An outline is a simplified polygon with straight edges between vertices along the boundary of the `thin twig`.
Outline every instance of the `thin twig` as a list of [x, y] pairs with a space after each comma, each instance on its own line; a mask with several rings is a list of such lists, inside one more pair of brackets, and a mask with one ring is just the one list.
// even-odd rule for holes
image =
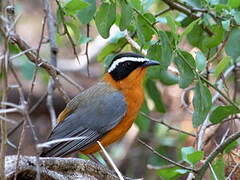
[[[21, 106], [23, 107], [22, 109], [22, 113], [25, 119], [24, 125], [22, 130], [19, 142], [17, 157], [16, 169], [16, 173], [18, 171], [19, 167], [19, 162], [20, 154], [23, 142], [24, 134], [26, 130], [25, 131], [27, 122], [32, 132], [33, 138], [36, 146], [37, 142], [38, 144], [38, 139], [35, 131], [31, 120], [29, 114], [27, 101], [25, 99], [23, 91], [23, 87], [22, 84], [13, 68], [12, 64], [9, 61], [9, 66], [12, 73], [15, 79], [18, 84], [18, 88], [20, 99]], [[38, 163], [39, 159], [37, 156], [37, 161]], [[15, 175], [15, 179], [17, 178]]]
[[[46, 21], [48, 25], [48, 37], [50, 41], [50, 45], [51, 63], [54, 67], [57, 67], [57, 59], [58, 49], [56, 43], [56, 23], [54, 18], [52, 14], [51, 4], [49, 0], [43, 0], [44, 7], [44, 11], [46, 15]], [[52, 78], [50, 78], [48, 84], [48, 88], [47, 105], [49, 112], [52, 126], [52, 130], [55, 127], [56, 123], [56, 115], [55, 110], [53, 106], [53, 95], [54, 83], [55, 83]]]
[[[42, 96], [31, 108], [30, 107], [29, 114], [30, 114], [34, 112], [40, 104], [44, 101], [47, 96], [47, 92], [43, 95]], [[8, 137], [12, 135], [19, 127], [22, 127], [20, 126], [24, 123], [24, 119], [22, 119], [15, 127], [8, 132]]]
[[195, 137], [197, 136], [193, 134], [182, 130], [177, 128], [173, 127], [170, 125], [161, 120], [153, 118], [149, 116], [143, 112], [140, 113], [140, 114], [147, 118], [148, 118], [148, 119], [161, 124], [165, 126], [171, 130], [172, 130], [188, 135], [194, 137]]
[[[30, 92], [27, 99], [29, 105], [31, 103], [31, 99], [35, 85], [37, 75], [38, 69], [39, 71], [39, 67], [35, 62], [35, 69], [32, 81], [31, 86]], [[41, 46], [43, 41], [45, 28], [46, 21], [46, 17], [45, 15], [43, 21], [42, 26], [40, 40], [38, 46], [36, 54], [36, 58], [38, 59], [39, 57]]]
[[12, 124], [17, 124], [15, 120], [11, 119], [1, 116], [0, 115], [0, 120], [2, 120]]
[[207, 158], [202, 166], [197, 170], [196, 179], [197, 180], [201, 180], [203, 177], [205, 173], [208, 168], [208, 164], [212, 162], [217, 156], [219, 154], [231, 143], [239, 138], [240, 138], [240, 131], [238, 132], [237, 132], [233, 134], [227, 138], [226, 138], [224, 142], [216, 147], [210, 154]]
[[50, 79], [48, 85], [48, 92], [46, 105], [47, 105], [49, 113], [50, 113], [51, 125], [52, 129], [54, 129], [54, 127], [55, 127], [57, 123], [56, 119], [56, 115], [55, 110], [53, 106], [53, 81], [54, 80]]
[[124, 179], [121, 173], [118, 169], [116, 165], [115, 165], [113, 161], [105, 149], [99, 141], [97, 141], [98, 144], [102, 150], [107, 159], [109, 163], [110, 164], [117, 174], [120, 180], [124, 180]]
[[141, 140], [139, 138], [138, 141], [140, 143], [149, 149], [149, 150], [162, 159], [166, 160], [168, 162], [184, 169], [191, 171], [196, 172], [196, 170], [189, 167], [183, 166], [185, 165], [179, 164], [179, 163], [172, 160], [162, 155], [156, 151], [150, 146]]
[[[197, 146], [197, 150], [201, 150], [203, 148], [204, 144], [204, 137], [207, 126], [208, 128], [209, 118], [209, 114], [204, 121], [201, 127], [200, 128], [198, 135]], [[225, 78], [225, 79], [230, 76], [230, 75], [233, 71], [234, 70], [234, 66], [230, 66], [224, 73], [223, 75]], [[220, 97], [220, 93], [219, 92], [215, 92], [217, 93], [212, 97], [212, 103], [213, 103]], [[220, 80], [216, 82], [217, 87], [218, 89], [222, 89], [223, 83], [222, 79], [220, 79]]]
[[240, 165], [240, 163], [237, 163], [229, 174], [227, 178], [225, 179], [227, 180], [231, 180], [231, 178], [234, 174]]
[[[79, 85], [75, 82], [69, 77], [60, 70], [41, 58], [37, 58], [37, 54], [36, 51], [32, 50], [33, 51], [28, 51], [25, 53], [29, 60], [40, 67], [44, 68], [54, 79], [57, 87], [59, 90], [60, 83], [58, 82], [59, 80], [57, 76], [58, 75], [59, 75], [69, 83], [79, 90], [80, 91], [84, 89], [84, 88]], [[12, 34], [10, 38], [9, 36], [11, 43], [12, 43], [16, 44], [19, 48], [19, 49], [23, 51], [31, 49], [31, 48], [24, 40], [20, 38], [20, 36], [16, 34]], [[0, 27], [0, 31], [5, 38], [7, 35], [7, 34], [4, 29]], [[0, 24], [4, 22], [5, 22], [0, 16]], [[67, 99], [66, 96], [65, 99]]]
[[[178, 3], [171, 0], [163, 0], [163, 2], [167, 4], [171, 9], [176, 9], [176, 10], [185, 14], [190, 17], [191, 17], [195, 20], [200, 18], [202, 16], [195, 15], [191, 9], [191, 8], [183, 6], [183, 5]], [[213, 34], [213, 33], [209, 28], [202, 25], [201, 25], [203, 30], [210, 36], [214, 35]]]
[[[19, 112], [19, 109], [17, 108], [10, 108], [12, 109], [9, 108], [7, 109], [0, 109], [0, 114], [4, 114], [16, 112]], [[3, 103], [0, 104], [5, 105]]]
[[[7, 34], [4, 38], [4, 59], [1, 64], [1, 71], [3, 75], [3, 76], [1, 79], [2, 92], [1, 95], [1, 102], [7, 102], [8, 79], [8, 64], [10, 56], [8, 44], [9, 44], [9, 34], [11, 34], [11, 33], [8, 29], [10, 28], [11, 24], [14, 19], [14, 11], [11, 15], [11, 13], [7, 11], [7, 9], [12, 7], [11, 5], [10, 7], [10, 2], [7, 2], [6, 5], [6, 15], [8, 19], [9, 20], [7, 24], [3, 25], [4, 24], [0, 23], [0, 26], [3, 26], [3, 28], [7, 29]], [[1, 137], [2, 137], [0, 150], [0, 177], [4, 180], [6, 179], [5, 174], [5, 159], [7, 144], [7, 126], [6, 121], [2, 120], [0, 121], [1, 129]], [[2, 103], [1, 103], [0, 107], [3, 109], [6, 109], [6, 105], [2, 105]], [[7, 114], [3, 114], [3, 118], [7, 118]], [[3, 6], [4, 8], [4, 4], [0, 4]]]
[[80, 60], [76, 49], [76, 46], [73, 39], [72, 38], [70, 33], [65, 22], [64, 13], [65, 15], [65, 13], [62, 7], [60, 2], [58, 1], [60, 0], [56, 0], [56, 2], [59, 8], [60, 14], [60, 15], [62, 22], [64, 30], [64, 34], [65, 32], [69, 40], [72, 47], [73, 51], [74, 54], [77, 59], [77, 60], [80, 64]]
[[159, 12], [154, 15], [155, 17], [160, 16], [166, 13], [171, 10], [173, 9], [170, 7], [167, 8]]
[[[87, 72], [88, 76], [90, 76], [89, 65], [90, 60], [89, 59], [88, 49], [89, 45], [89, 41], [87, 41], [85, 49], [85, 53], [87, 60]], [[90, 24], [87, 24], [87, 31], [86, 35], [87, 33], [87, 38], [89, 38], [90, 34]]]

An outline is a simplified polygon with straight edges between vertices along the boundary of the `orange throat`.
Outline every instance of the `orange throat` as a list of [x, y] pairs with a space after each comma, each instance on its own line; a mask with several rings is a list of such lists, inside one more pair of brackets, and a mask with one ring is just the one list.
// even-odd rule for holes
[[[146, 70], [145, 68], [137, 68], [128, 76], [122, 80], [116, 81], [115, 81], [108, 72], [104, 76], [104, 81], [109, 83], [115, 88], [122, 92], [125, 98], [125, 100], [127, 104], [127, 111], [124, 117], [118, 125], [111, 130], [104, 136], [100, 139], [101, 144], [105, 146], [106, 146], [116, 141], [125, 135], [125, 134], [132, 125], [137, 116], [142, 104], [143, 104], [144, 98], [143, 88], [142, 84], [143, 80]], [[82, 151], [82, 153], [87, 154], [95, 153], [96, 152], [100, 149], [98, 145], [98, 144], [95, 143], [86, 149]]]

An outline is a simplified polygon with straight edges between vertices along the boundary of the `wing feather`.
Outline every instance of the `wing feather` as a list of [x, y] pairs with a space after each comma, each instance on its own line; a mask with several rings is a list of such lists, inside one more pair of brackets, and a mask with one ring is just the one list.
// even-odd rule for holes
[[[114, 90], [106, 92], [101, 89], [89, 89], [90, 92], [86, 92], [82, 94], [82, 98], [78, 96], [79, 103], [74, 102], [74, 111], [70, 114], [63, 120], [59, 122], [50, 135], [48, 141], [65, 138], [76, 137], [83, 137], [83, 139], [57, 143], [50, 147], [43, 150], [42, 156], [64, 156], [75, 151], [84, 149], [98, 140], [104, 135], [118, 124], [124, 116], [126, 112], [126, 104], [124, 100], [124, 96], [119, 92]], [[88, 94], [88, 98], [84, 97]], [[101, 87], [105, 89], [105, 86]], [[106, 93], [102, 93], [102, 91]]]

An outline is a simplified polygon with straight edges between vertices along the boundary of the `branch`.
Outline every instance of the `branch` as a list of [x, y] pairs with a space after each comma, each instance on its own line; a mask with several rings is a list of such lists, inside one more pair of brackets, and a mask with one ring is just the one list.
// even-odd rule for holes
[[196, 170], [189, 167], [183, 166], [185, 165], [179, 164], [179, 163], [172, 160], [162, 155], [156, 151], [150, 146], [144, 142], [142, 140], [138, 139], [138, 142], [145, 146], [146, 147], [152, 152], [159, 157], [165, 160], [170, 163], [175, 165], [181, 168], [194, 172], [196, 172]]
[[[115, 173], [109, 170], [105, 167], [99, 164], [94, 163], [94, 162], [77, 158], [64, 158], [53, 157], [49, 158], [40, 158], [40, 174], [43, 179], [107, 179], [116, 180], [120, 179], [115, 175]], [[19, 171], [17, 175], [18, 179], [35, 179], [36, 173], [36, 169], [37, 163], [36, 165], [35, 157], [31, 156], [20, 156], [19, 167]], [[16, 161], [16, 156], [6, 156], [6, 168], [5, 172], [8, 179], [13, 179], [16, 171], [15, 167]], [[125, 179], [131, 179], [126, 177], [125, 177]]]
[[[206, 116], [208, 117], [204, 120], [203, 124], [200, 129], [198, 137], [197, 148], [199, 150], [201, 150], [204, 144], [203, 141], [204, 141], [203, 137], [204, 138], [205, 131], [208, 126], [209, 120], [209, 116]], [[234, 66], [230, 66], [224, 73], [223, 76], [226, 78], [231, 74], [234, 69]], [[223, 84], [223, 80], [221, 78], [220, 80], [216, 82], [217, 86], [218, 89], [222, 89]], [[220, 94], [219, 92], [215, 92], [217, 93], [212, 97], [212, 101], [213, 103], [219, 98]]]
[[215, 148], [207, 158], [201, 168], [197, 170], [196, 180], [201, 180], [203, 177], [205, 173], [208, 168], [209, 163], [211, 163], [217, 156], [219, 154], [231, 143], [239, 138], [240, 138], [240, 131], [236, 133], [235, 133], [230, 136], [221, 144]]
[[147, 118], [148, 118], [148, 119], [161, 124], [165, 126], [171, 130], [172, 130], [188, 135], [194, 137], [196, 137], [196, 135], [182, 130], [177, 128], [173, 127], [170, 125], [161, 120], [155, 119], [142, 112], [140, 114]]
[[66, 25], [64, 15], [65, 14], [63, 9], [59, 1], [60, 0], [56, 0], [56, 2], [59, 8], [60, 13], [60, 17], [61, 17], [64, 30], [64, 34], [65, 32], [67, 36], [73, 49], [73, 52], [75, 56], [76, 57], [78, 62], [80, 63], [80, 61], [76, 50], [76, 46], [73, 39], [72, 38], [70, 33]]
[[[59, 75], [69, 83], [79, 90], [79, 91], [83, 90], [83, 87], [82, 87], [75, 82], [69, 77], [60, 70], [41, 58], [37, 58], [37, 52], [34, 50], [30, 50], [28, 49], [32, 49], [20, 36], [14, 33], [9, 37], [9, 41], [17, 45], [21, 51], [26, 51], [25, 55], [27, 56], [29, 60], [38, 66], [43, 68], [48, 72], [50, 76], [52, 76], [56, 83], [56, 85], [58, 84], [59, 80], [57, 76], [58, 75]], [[0, 31], [4, 37], [7, 37], [7, 32], [2, 28], [4, 27], [0, 27]], [[0, 18], [0, 24], [4, 22], [4, 19]]]
[[[188, 16], [189, 16], [195, 20], [201, 18], [201, 16], [198, 16], [193, 13], [195, 11], [192, 8], [186, 7], [181, 4], [174, 2], [171, 0], [163, 0], [165, 4], [166, 3], [171, 9], [174, 9], [187, 15]], [[203, 30], [207, 32], [210, 37], [211, 35], [212, 37], [213, 33], [209, 28], [202, 25]]]

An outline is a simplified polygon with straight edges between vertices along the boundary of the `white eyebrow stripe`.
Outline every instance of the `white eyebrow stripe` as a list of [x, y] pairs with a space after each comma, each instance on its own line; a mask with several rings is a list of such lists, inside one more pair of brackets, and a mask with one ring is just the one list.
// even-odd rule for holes
[[141, 62], [149, 61], [147, 58], [135, 57], [123, 57], [119, 59], [118, 59], [112, 63], [112, 64], [108, 70], [108, 73], [112, 72], [118, 65], [119, 64], [125, 61]]

